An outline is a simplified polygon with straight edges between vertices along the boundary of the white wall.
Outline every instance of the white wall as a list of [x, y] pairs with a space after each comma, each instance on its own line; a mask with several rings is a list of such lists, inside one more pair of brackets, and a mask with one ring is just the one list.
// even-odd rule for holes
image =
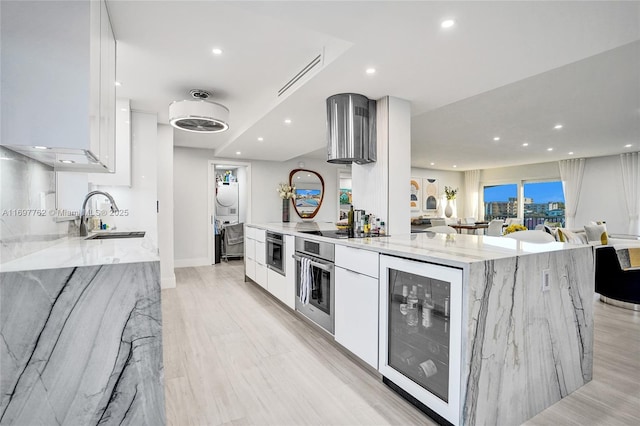
[[558, 161], [541, 163], [517, 166], [481, 170], [480, 180], [480, 184], [487, 183], [514, 183], [523, 180], [528, 180], [560, 178], [560, 174]]
[[[230, 164], [238, 163], [239, 159], [228, 159], [216, 158], [211, 150], [174, 147], [174, 235], [175, 263], [176, 267], [203, 265], [209, 264], [209, 246], [211, 241], [209, 233], [208, 200], [208, 176], [209, 160]], [[279, 182], [288, 182], [290, 171], [297, 168], [300, 161], [306, 163], [304, 168], [318, 172], [325, 181], [325, 193], [322, 206], [314, 220], [333, 222], [337, 221], [338, 202], [337, 185], [337, 170], [339, 166], [333, 165], [319, 159], [307, 158], [297, 158], [289, 161], [280, 162], [242, 160], [243, 163], [251, 163], [251, 199], [247, 201], [247, 222], [256, 223], [281, 222], [282, 203], [276, 191]], [[291, 221], [301, 221], [292, 209], [291, 214]]]
[[[445, 186], [447, 186], [459, 189], [456, 199], [456, 209], [459, 217], [463, 216], [465, 206], [464, 205], [464, 172], [447, 171], [422, 168], [411, 168], [411, 178], [432, 178], [438, 180], [438, 195], [439, 203], [444, 196], [444, 192]], [[436, 217], [439, 215], [434, 211], [421, 210], [411, 212], [412, 216], [421, 216]], [[444, 218], [444, 204], [439, 208], [440, 216]], [[423, 191], [422, 208], [425, 205], [423, 184], [421, 182], [421, 190]], [[409, 203], [409, 194], [407, 188], [407, 206]], [[406, 187], [409, 188], [409, 183]]]
[[[101, 218], [111, 227], [115, 227], [119, 230], [128, 230], [145, 231], [147, 236], [154, 245], [158, 246], [157, 198], [158, 138], [157, 114], [138, 112], [132, 112], [131, 117], [132, 134], [131, 143], [132, 168], [131, 173], [131, 187], [123, 186], [97, 186], [98, 190], [106, 191], [112, 195], [120, 210], [128, 210], [128, 215], [116, 217], [109, 216]], [[98, 209], [108, 209], [109, 205], [105, 197], [98, 196]]]
[[173, 128], [168, 125], [158, 125], [157, 151], [158, 169], [157, 177], [158, 221], [158, 247], [160, 256], [161, 278], [161, 284], [162, 288], [172, 288], [176, 286], [176, 282], [174, 270], [174, 203], [173, 180]]

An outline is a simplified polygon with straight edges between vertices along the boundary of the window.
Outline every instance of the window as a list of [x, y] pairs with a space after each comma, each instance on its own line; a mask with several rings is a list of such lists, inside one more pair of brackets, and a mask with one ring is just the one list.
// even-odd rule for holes
[[485, 220], [502, 219], [517, 217], [518, 209], [518, 184], [505, 184], [501, 185], [484, 186], [484, 216]]
[[523, 184], [524, 188], [524, 225], [529, 229], [534, 229], [538, 224], [551, 223], [564, 227], [565, 221], [565, 203], [563, 190], [561, 181], [548, 181], [544, 182], [526, 182]]

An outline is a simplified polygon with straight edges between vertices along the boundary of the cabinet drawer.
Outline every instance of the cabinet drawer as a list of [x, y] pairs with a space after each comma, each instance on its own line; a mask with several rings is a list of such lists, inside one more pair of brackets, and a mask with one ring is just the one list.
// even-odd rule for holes
[[255, 266], [255, 282], [265, 289], [268, 289], [268, 285], [267, 272], [268, 270], [266, 266], [256, 263]]
[[255, 237], [256, 241], [262, 242], [262, 243], [266, 242], [266, 231], [262, 229], [255, 229]]
[[255, 241], [255, 259], [258, 264], [262, 265], [266, 265], [266, 246], [264, 242]]
[[256, 264], [254, 260], [253, 259], [245, 258], [245, 275], [255, 282], [256, 279]]
[[253, 260], [255, 259], [255, 254], [256, 244], [255, 240], [245, 237], [245, 257]]
[[353, 248], [340, 245], [335, 245], [335, 265], [343, 268], [363, 274], [367, 275], [374, 278], [378, 278], [379, 273], [378, 268], [379, 254], [376, 252]]
[[256, 232], [256, 228], [245, 226], [245, 237], [251, 239], [255, 240], [256, 238], [255, 236]]

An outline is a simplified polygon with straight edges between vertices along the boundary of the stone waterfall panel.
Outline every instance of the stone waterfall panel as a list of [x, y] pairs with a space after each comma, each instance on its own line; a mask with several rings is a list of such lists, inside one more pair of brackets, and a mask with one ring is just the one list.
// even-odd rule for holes
[[[591, 246], [569, 250], [526, 255], [471, 264], [467, 284], [466, 308], [468, 333], [464, 349], [467, 362], [463, 367], [464, 404], [462, 416], [464, 424], [520, 424], [590, 381], [592, 377], [593, 340], [594, 260]], [[549, 270], [550, 290], [542, 292], [542, 270]]]
[[163, 378], [159, 262], [147, 262], [2, 273], [0, 285], [0, 425], [49, 424], [146, 424], [161, 425], [165, 424]]

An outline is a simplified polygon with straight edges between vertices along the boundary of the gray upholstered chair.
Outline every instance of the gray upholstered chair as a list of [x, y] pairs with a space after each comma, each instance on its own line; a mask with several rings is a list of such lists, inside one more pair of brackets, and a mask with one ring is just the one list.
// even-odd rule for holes
[[446, 219], [442, 218], [431, 218], [430, 221], [432, 227], [437, 226], [445, 226], [446, 224]]

